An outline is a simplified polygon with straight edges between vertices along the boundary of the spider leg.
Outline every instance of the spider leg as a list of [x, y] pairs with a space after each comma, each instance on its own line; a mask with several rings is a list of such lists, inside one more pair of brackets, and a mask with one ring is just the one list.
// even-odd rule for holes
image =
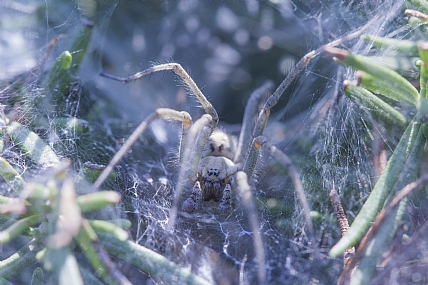
[[[195, 183], [197, 178], [197, 170], [202, 154], [202, 149], [194, 149], [199, 147], [197, 146], [202, 143], [198, 140], [203, 140], [207, 141], [208, 137], [204, 138], [206, 136], [210, 133], [210, 127], [212, 124], [212, 119], [210, 115], [206, 114], [201, 117], [201, 118], [194, 122], [187, 132], [187, 144], [182, 155], [183, 159], [179, 173], [178, 181], [176, 190], [170, 214], [169, 229], [173, 229], [177, 215], [178, 210], [177, 206], [187, 178], [193, 183]], [[208, 131], [205, 129], [208, 127]]]
[[226, 185], [223, 191], [223, 196], [220, 204], [218, 207], [219, 213], [223, 215], [228, 215], [232, 212], [231, 199], [231, 188], [230, 184], [226, 184]]
[[187, 112], [181, 111], [182, 112], [171, 109], [165, 108], [158, 108], [152, 113], [144, 120], [140, 124], [131, 135], [114, 156], [110, 162], [97, 179], [92, 187], [99, 188], [108, 176], [113, 170], [116, 165], [136, 141], [145, 131], [153, 120], [161, 118], [170, 118], [182, 122], [183, 130], [188, 130], [192, 122], [191, 116]]
[[311, 60], [323, 51], [325, 47], [329, 46], [331, 47], [339, 45], [345, 42], [358, 37], [376, 20], [377, 21], [379, 17], [375, 17], [365, 25], [355, 32], [342, 37], [306, 54], [294, 67], [287, 76], [278, 87], [275, 91], [268, 99], [260, 112], [253, 131], [253, 138], [257, 137], [262, 135], [265, 126], [269, 117], [271, 108], [275, 106], [280, 98], [284, 92], [288, 87], [300, 73], [302, 70], [308, 66]]
[[185, 150], [184, 149], [183, 155], [187, 161], [185, 160], [182, 168], [183, 172], [187, 172], [188, 178], [192, 184], [196, 182], [198, 169], [199, 164], [203, 153], [204, 147], [211, 133], [209, 126], [211, 122], [209, 115], [204, 115], [201, 119], [197, 120], [194, 125], [188, 132], [188, 141], [193, 142], [193, 144], [189, 144]]
[[267, 81], [260, 87], [253, 91], [248, 100], [246, 104], [242, 125], [239, 137], [238, 144], [233, 161], [236, 163], [243, 162], [244, 158], [244, 153], [247, 149], [251, 141], [252, 132], [255, 124], [254, 119], [257, 113], [257, 110], [262, 100], [265, 98], [268, 91], [273, 88], [273, 81]]
[[[303, 211], [305, 222], [308, 230], [308, 234], [312, 244], [314, 248], [314, 252], [317, 256], [317, 251], [316, 247], [315, 238], [310, 211], [309, 203], [308, 203], [303, 186], [298, 173], [294, 165], [288, 156], [280, 150], [274, 146], [270, 144], [267, 138], [262, 136], [259, 136], [253, 140], [250, 153], [249, 153], [248, 157], [253, 159], [247, 159], [246, 163], [244, 166], [244, 171], [250, 176], [253, 172], [257, 161], [259, 149], [262, 148], [269, 152], [269, 154], [277, 160], [288, 172], [296, 191], [297, 197], [299, 201], [301, 207]], [[251, 165], [247, 165], [247, 162], [251, 163]]]
[[179, 63], [168, 63], [164, 64], [157, 65], [137, 73], [131, 76], [125, 78], [119, 77], [102, 72], [100, 75], [104, 77], [119, 81], [125, 83], [136, 80], [144, 76], [157, 72], [161, 71], [170, 70], [174, 71], [183, 81], [193, 93], [201, 104], [203, 108], [207, 114], [211, 115], [212, 119], [211, 128], [211, 132], [214, 130], [218, 123], [219, 119], [216, 111], [212, 105], [207, 99], [190, 76]]
[[180, 164], [183, 163], [183, 159], [184, 151], [187, 145], [188, 141], [188, 132], [189, 126], [187, 126], [183, 124], [182, 127], [181, 137], [180, 141], [179, 152], [179, 160]]
[[260, 225], [259, 225], [257, 212], [252, 193], [250, 187], [248, 183], [248, 179], [246, 173], [242, 171], [238, 171], [235, 176], [235, 183], [238, 190], [242, 197], [243, 203], [242, 203], [246, 212], [252, 229], [254, 240], [254, 245], [256, 258], [258, 262], [258, 284], [266, 284], [266, 270], [265, 257], [262, 239], [260, 233]]
[[188, 213], [192, 213], [197, 210], [200, 206], [200, 204], [202, 196], [202, 192], [201, 187], [199, 181], [197, 181], [194, 185], [191, 196], [182, 204], [182, 210]]

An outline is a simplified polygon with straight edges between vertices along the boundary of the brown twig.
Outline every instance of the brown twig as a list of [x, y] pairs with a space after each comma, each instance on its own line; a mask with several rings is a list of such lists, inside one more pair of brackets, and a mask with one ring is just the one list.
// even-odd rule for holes
[[406, 9], [404, 13], [404, 14], [419, 18], [420, 19], [426, 21], [428, 21], [428, 15], [425, 14], [421, 12], [416, 10]]
[[[349, 224], [347, 218], [340, 201], [340, 198], [337, 193], [333, 188], [330, 192], [330, 200], [340, 226], [342, 236], [344, 236], [349, 228]], [[344, 268], [348, 264], [351, 259], [355, 254], [355, 248], [351, 247], [344, 252], [343, 256], [344, 264]]]

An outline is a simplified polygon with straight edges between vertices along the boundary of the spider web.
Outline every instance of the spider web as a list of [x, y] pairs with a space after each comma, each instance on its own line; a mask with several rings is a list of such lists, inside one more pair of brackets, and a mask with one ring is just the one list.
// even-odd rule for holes
[[[125, 85], [98, 77], [100, 71], [122, 76], [131, 75], [155, 63], [178, 62], [186, 69], [219, 113], [220, 127], [231, 134], [238, 135], [246, 103], [251, 92], [267, 80], [273, 80], [277, 86], [298, 60], [308, 52], [357, 29], [377, 15], [391, 14], [390, 18], [373, 24], [367, 33], [383, 35], [394, 33], [400, 38], [408, 38], [413, 29], [402, 29], [405, 21], [398, 1], [379, 1], [273, 1], [265, 2], [165, 1], [113, 3], [89, 2], [70, 3], [36, 2], [28, 10], [17, 0], [7, 8], [22, 16], [34, 15], [38, 7], [44, 7], [48, 16], [46, 21], [34, 20], [40, 24], [27, 26], [27, 33], [11, 29], [3, 29], [1, 38], [8, 41], [10, 50], [18, 50], [11, 44], [23, 40], [27, 49], [1, 60], [8, 68], [0, 71], [0, 80], [10, 79], [37, 66], [39, 55], [46, 52], [46, 44], [52, 38], [61, 34], [73, 35], [83, 14], [96, 23], [90, 51], [80, 71], [77, 92], [71, 97], [67, 115], [86, 118], [90, 124], [90, 133], [82, 138], [72, 133], [62, 134], [52, 127], [38, 132], [46, 139], [59, 136], [50, 144], [65, 157], [72, 157], [76, 171], [85, 161], [104, 165], [144, 117], [158, 107], [166, 107], [189, 112], [195, 120], [204, 113], [195, 98], [188, 96], [186, 87], [171, 73], [156, 74]], [[320, 219], [315, 223], [316, 239], [321, 249], [321, 259], [313, 260], [302, 214], [286, 171], [264, 152], [256, 177], [251, 183], [256, 200], [266, 259], [268, 282], [274, 284], [333, 284], [342, 270], [342, 260], [328, 258], [328, 251], [341, 236], [327, 195], [332, 188], [340, 192], [348, 217], [352, 222], [374, 185], [372, 150], [375, 141], [385, 141], [385, 149], [390, 154], [399, 139], [399, 132], [387, 132], [341, 94], [340, 82], [353, 76], [351, 70], [340, 67], [330, 59], [318, 57], [306, 68], [286, 91], [273, 111], [264, 135], [291, 157], [299, 170], [312, 210], [319, 213]], [[232, 215], [226, 219], [211, 214], [207, 205], [202, 211], [191, 216], [180, 214], [174, 234], [166, 230], [179, 168], [178, 153], [180, 127], [176, 122], [157, 121], [135, 145], [117, 168], [117, 181], [107, 185], [122, 193], [124, 205], [112, 215], [132, 219], [131, 237], [140, 244], [156, 251], [209, 280], [219, 284], [249, 284], [256, 281], [258, 262], [255, 258], [253, 239], [246, 212], [242, 208], [239, 195], [235, 195]], [[13, 146], [3, 151], [28, 178], [33, 176], [31, 164]], [[344, 47], [360, 54], [394, 56], [393, 51], [385, 49], [370, 51], [359, 39], [346, 43]], [[36, 92], [37, 81], [44, 73], [39, 70], [31, 80], [23, 82], [22, 87]], [[136, 283], [158, 281], [134, 270], [129, 279]], [[43, 111], [23, 108], [27, 125], [35, 120]], [[59, 41], [48, 61], [47, 67], [69, 42], [65, 39]], [[16, 66], [12, 60], [15, 56], [26, 60], [26, 65]], [[425, 200], [420, 198], [414, 202], [414, 208], [422, 212], [420, 204]], [[192, 189], [187, 189], [182, 198], [186, 199]], [[29, 38], [28, 33], [37, 34]]]

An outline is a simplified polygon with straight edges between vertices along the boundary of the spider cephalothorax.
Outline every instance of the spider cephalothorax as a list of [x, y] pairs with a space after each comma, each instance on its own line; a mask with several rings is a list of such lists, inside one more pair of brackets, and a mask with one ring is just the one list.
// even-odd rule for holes
[[220, 130], [216, 130], [209, 138], [204, 148], [203, 152], [202, 157], [214, 156], [215, 157], [224, 157], [230, 159], [228, 160], [233, 160], [235, 155], [236, 147], [236, 138]]

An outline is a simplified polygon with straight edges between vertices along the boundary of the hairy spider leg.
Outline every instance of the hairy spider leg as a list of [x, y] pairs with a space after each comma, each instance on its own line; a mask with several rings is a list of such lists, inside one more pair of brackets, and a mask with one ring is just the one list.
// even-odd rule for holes
[[188, 179], [192, 184], [196, 182], [197, 176], [197, 168], [201, 159], [202, 153], [201, 149], [194, 150], [199, 144], [203, 144], [199, 141], [202, 140], [207, 141], [211, 131], [204, 131], [204, 129], [208, 128], [210, 129], [212, 125], [212, 118], [209, 114], [205, 114], [199, 119], [194, 122], [187, 132], [187, 141], [189, 142], [186, 146], [183, 153], [183, 162], [180, 168], [177, 186], [175, 195], [170, 213], [169, 229], [173, 229], [177, 215], [178, 211], [178, 205], [180, 196], [183, 191], [184, 186]]
[[231, 200], [231, 192], [232, 190], [230, 184], [228, 184], [225, 187], [224, 191], [223, 189], [223, 196], [219, 206], [218, 207], [219, 210], [221, 214], [226, 215], [230, 215], [232, 211]]
[[288, 87], [300, 73], [303, 69], [307, 67], [312, 59], [322, 52], [326, 47], [333, 47], [341, 44], [345, 42], [353, 39], [362, 35], [365, 30], [370, 27], [374, 20], [378, 20], [379, 17], [375, 17], [365, 25], [357, 31], [342, 37], [327, 44], [322, 46], [319, 48], [308, 53], [297, 63], [275, 91], [268, 99], [265, 104], [263, 108], [260, 112], [253, 133], [253, 138], [263, 135], [263, 131], [267, 121], [270, 114], [270, 109], [274, 107], [284, 92]]
[[[191, 160], [188, 169], [188, 173], [187, 173], [189, 181], [193, 184], [197, 179], [198, 173], [198, 169], [203, 153], [204, 148], [211, 134], [210, 130], [206, 124], [200, 131], [194, 144], [192, 148], [189, 148], [189, 155], [186, 157]], [[190, 153], [193, 149], [193, 153], [191, 155]]]
[[[300, 73], [303, 69], [307, 67], [312, 59], [322, 52], [327, 47], [331, 47], [339, 45], [345, 42], [358, 37], [371, 26], [373, 22], [378, 20], [379, 17], [374, 17], [372, 20], [355, 32], [342, 37], [306, 54], [293, 68], [271, 96], [266, 101], [261, 111], [260, 111], [252, 133], [252, 139], [262, 135], [270, 114], [270, 110], [275, 106], [284, 92], [288, 87]], [[258, 152], [258, 148], [255, 148], [255, 144], [250, 144], [247, 150], [247, 156], [244, 164], [248, 166], [244, 170], [250, 178], [257, 162]]]
[[254, 238], [253, 242], [255, 250], [256, 257], [258, 264], [258, 284], [266, 284], [266, 272], [265, 257], [262, 239], [260, 233], [260, 226], [258, 220], [257, 210], [250, 187], [248, 183], [248, 178], [245, 172], [241, 171], [238, 171], [235, 176], [235, 181], [236, 187], [241, 195], [243, 201], [243, 205], [248, 217], [250, 223]]
[[200, 184], [199, 180], [198, 182], [197, 180], [195, 184], [194, 184], [191, 196], [186, 200], [183, 203], [182, 207], [184, 211], [189, 212], [193, 211], [198, 210], [201, 204], [202, 196], [202, 192]]
[[166, 108], [158, 108], [152, 113], [144, 120], [140, 124], [122, 146], [119, 150], [114, 156], [110, 162], [97, 179], [93, 185], [94, 188], [99, 188], [112, 171], [117, 164], [136, 141], [146, 130], [153, 120], [163, 118], [169, 118], [178, 121], [182, 122], [182, 126], [184, 131], [188, 129], [192, 125], [192, 121], [191, 116], [187, 112], [181, 111], [177, 111], [172, 109]]
[[144, 76], [157, 72], [170, 70], [174, 71], [176, 75], [178, 75], [193, 93], [201, 104], [203, 108], [207, 114], [211, 115], [212, 119], [211, 128], [211, 132], [213, 132], [219, 121], [218, 115], [215, 109], [200, 90], [196, 84], [190, 76], [179, 63], [168, 63], [164, 64], [157, 65], [147, 69], [125, 78], [112, 75], [103, 72], [99, 75], [125, 83], [136, 80]]
[[[199, 140], [200, 144], [205, 144], [210, 135], [213, 133], [219, 121], [217, 112], [210, 102], [207, 99], [193, 80], [180, 64], [176, 63], [168, 63], [154, 66], [142, 71], [128, 77], [120, 77], [102, 72], [100, 75], [105, 77], [125, 83], [137, 80], [144, 76], [161, 71], [166, 71], [171, 70], [178, 76], [179, 76], [186, 86], [191, 90], [198, 100], [207, 114], [211, 116], [208, 134], [205, 130], [203, 135], [199, 136]], [[193, 165], [189, 172], [190, 178], [194, 182], [194, 177], [196, 177], [197, 166], [196, 162], [199, 162], [202, 151], [199, 146], [197, 148]], [[182, 137], [180, 145], [180, 161], [182, 164], [183, 160], [184, 150], [186, 149], [186, 145], [188, 141], [186, 133], [186, 129], [182, 133]]]
[[[299, 174], [291, 160], [287, 155], [276, 147], [271, 144], [265, 136], [259, 136], [253, 139], [253, 144], [254, 148], [250, 148], [255, 151], [248, 156], [254, 159], [247, 159], [247, 161], [251, 161], [252, 165], [256, 166], [258, 155], [259, 149], [262, 148], [266, 150], [275, 160], [279, 162], [284, 169], [286, 169], [291, 179], [297, 195], [301, 208], [302, 208], [305, 221], [308, 231], [308, 235], [314, 249], [314, 252], [317, 256], [318, 252], [316, 245], [312, 221], [310, 214], [310, 209], [301, 180]], [[254, 169], [244, 164], [244, 171], [246, 172], [252, 173]]]

